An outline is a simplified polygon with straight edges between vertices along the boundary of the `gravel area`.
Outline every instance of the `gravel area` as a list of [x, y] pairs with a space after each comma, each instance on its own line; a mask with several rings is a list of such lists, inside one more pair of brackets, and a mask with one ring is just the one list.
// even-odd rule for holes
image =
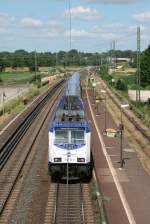
[[[27, 170], [25, 167], [25, 173], [22, 172], [20, 176], [22, 176], [26, 177], [19, 196], [15, 206], [14, 211], [9, 222], [10, 223], [19, 223], [23, 224], [28, 223], [43, 223], [45, 216], [45, 212], [47, 201], [48, 195], [48, 191], [50, 187], [50, 178], [48, 174], [48, 128], [51, 116], [51, 112], [46, 120], [44, 125], [41, 130], [37, 140], [36, 141], [32, 150], [32, 154], [28, 160], [25, 166], [27, 166]], [[43, 109], [43, 113], [46, 113], [47, 109]], [[39, 122], [42, 118], [39, 117]]]
[[47, 149], [48, 145], [47, 126], [45, 126], [44, 129], [40, 135], [39, 138], [34, 147], [36, 148], [36, 154], [33, 160], [34, 161], [29, 169], [29, 172], [26, 179], [15, 208], [10, 222], [11, 224], [18, 223], [24, 224], [29, 223], [42, 223], [42, 220], [44, 220], [44, 215], [48, 194], [48, 187], [50, 183], [50, 179], [48, 175], [47, 168]]
[[3, 93], [4, 95], [4, 102], [7, 102], [21, 95], [29, 90], [30, 86], [31, 85], [21, 85], [19, 86], [0, 86], [0, 107], [2, 107], [3, 103]]

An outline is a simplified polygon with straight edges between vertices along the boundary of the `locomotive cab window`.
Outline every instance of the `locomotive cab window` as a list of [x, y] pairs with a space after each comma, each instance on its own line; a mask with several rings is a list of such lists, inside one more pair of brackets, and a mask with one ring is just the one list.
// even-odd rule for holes
[[55, 144], [85, 144], [85, 140], [84, 131], [83, 129], [57, 129], [59, 130], [55, 130]]
[[84, 130], [72, 130], [71, 133], [71, 143], [74, 144], [84, 144], [85, 143], [84, 136]]
[[68, 144], [69, 142], [69, 138], [68, 131], [66, 130], [56, 130], [55, 133], [55, 144]]

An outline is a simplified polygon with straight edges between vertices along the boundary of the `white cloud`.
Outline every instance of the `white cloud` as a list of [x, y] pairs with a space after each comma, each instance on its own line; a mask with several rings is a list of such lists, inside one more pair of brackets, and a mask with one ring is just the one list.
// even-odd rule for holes
[[[137, 26], [135, 25], [131, 25], [133, 26], [130, 26], [126, 28], [128, 32], [135, 32], [133, 33], [137, 32]], [[140, 26], [140, 30], [143, 32], [147, 30], [148, 28], [145, 26]]]
[[50, 21], [46, 24], [45, 25], [46, 28], [50, 30], [50, 31], [56, 33], [54, 32], [60, 33], [64, 32], [64, 28], [65, 29], [63, 25], [59, 22], [57, 21], [52, 20]]
[[142, 35], [141, 36], [141, 40], [145, 41], [149, 41], [149, 35], [148, 34], [144, 34]]
[[27, 18], [23, 18], [21, 21], [21, 25], [24, 27], [29, 28], [41, 28], [43, 26], [43, 22], [40, 20], [28, 17]]
[[14, 16], [11, 16], [6, 13], [0, 13], [0, 27], [7, 27], [13, 24], [15, 21], [16, 20]]
[[[130, 4], [141, 3], [141, 0], [83, 0], [86, 2], [90, 2], [94, 3], [95, 1], [95, 3], [104, 4]], [[150, 0], [143, 0], [143, 2], [147, 2]]]
[[92, 30], [93, 33], [97, 34], [105, 32], [103, 28], [98, 26], [94, 26]]
[[[92, 38], [96, 36], [94, 33], [87, 31], [83, 29], [78, 30], [76, 29], [72, 29], [71, 32], [72, 37], [83, 37]], [[70, 34], [70, 31], [68, 31], [64, 34], [67, 36], [71, 35]]]
[[100, 36], [105, 40], [115, 40], [121, 37], [119, 36], [121, 35], [114, 33], [110, 33], [112, 32], [108, 33], [104, 33]]
[[[73, 19], [88, 20], [86, 21], [94, 20], [100, 18], [100, 16], [97, 11], [98, 10], [92, 9], [88, 7], [87, 8], [82, 6], [78, 6], [76, 7], [71, 9], [71, 15]], [[68, 16], [69, 14], [69, 10], [66, 10], [65, 12], [65, 16], [66, 15]]]
[[141, 13], [135, 14], [132, 16], [134, 20], [135, 20], [139, 22], [150, 22], [150, 11], [146, 11]]
[[27, 36], [30, 38], [36, 38], [41, 39], [54, 38], [59, 37], [59, 34], [57, 33], [48, 32], [44, 31], [46, 32], [41, 33], [43, 32], [37, 33], [33, 33], [30, 35]]
[[2, 34], [3, 33], [4, 34], [9, 32], [9, 30], [4, 28], [1, 28], [0, 26], [0, 33]]
[[[137, 26], [135, 25], [130, 25], [130, 26], [123, 24], [115, 23], [117, 24], [113, 23], [115, 24], [108, 24], [104, 26], [98, 27], [100, 26], [94, 26], [92, 30], [92, 32], [93, 32], [100, 35], [101, 34], [108, 34], [112, 33], [116, 35], [117, 34], [123, 36], [129, 36], [129, 35], [131, 36], [136, 35], [137, 30]], [[149, 29], [145, 26], [141, 26], [140, 29], [141, 27], [141, 32], [144, 32], [148, 30]]]

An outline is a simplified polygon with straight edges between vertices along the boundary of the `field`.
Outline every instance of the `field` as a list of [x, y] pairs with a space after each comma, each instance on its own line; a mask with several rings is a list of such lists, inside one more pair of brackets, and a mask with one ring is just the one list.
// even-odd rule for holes
[[32, 81], [35, 75], [35, 73], [23, 72], [2, 72], [1, 74], [0, 72], [0, 76], [1, 84], [24, 84], [28, 83]]
[[115, 77], [116, 80], [120, 79], [124, 80], [124, 81], [127, 85], [129, 90], [130, 89], [136, 89], [136, 76], [133, 72], [132, 74], [128, 73], [124, 73], [116, 72]]
[[[129, 98], [128, 94], [128, 90], [136, 90], [136, 72], [132, 72], [135, 70], [130, 71], [128, 67], [127, 69], [123, 70], [116, 71], [116, 72], [111, 74], [110, 78], [108, 79], [109, 76], [107, 75], [108, 76], [102, 76], [105, 78], [106, 77], [106, 81], [110, 84], [110, 87], [112, 90], [122, 102], [126, 101], [127, 100], [132, 107], [133, 111], [135, 112], [138, 117], [140, 117], [144, 124], [145, 123], [149, 128], [150, 126], [150, 118], [149, 120], [150, 114], [150, 105], [147, 103], [140, 103], [136, 104], [136, 103], [131, 101]], [[127, 88], [121, 90], [116, 88], [116, 84], [118, 79], [121, 79]], [[141, 88], [141, 90], [150, 90], [150, 86], [145, 87], [147, 88]], [[115, 81], [115, 82], [113, 85], [111, 82], [112, 77]]]

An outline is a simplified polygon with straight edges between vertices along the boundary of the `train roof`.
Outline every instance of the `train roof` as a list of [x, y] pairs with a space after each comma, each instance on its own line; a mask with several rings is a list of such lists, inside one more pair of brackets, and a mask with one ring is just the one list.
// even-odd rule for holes
[[53, 119], [53, 121], [51, 125], [50, 130], [51, 131], [56, 128], [85, 128], [85, 129], [88, 133], [90, 130], [90, 128], [85, 115], [83, 102], [81, 97], [80, 82], [80, 74], [78, 73], [74, 73], [69, 79], [67, 82], [67, 84], [63, 95], [60, 99], [57, 106]]
[[80, 74], [76, 72], [77, 73], [75, 73], [71, 76], [67, 82], [64, 95], [69, 96], [67, 95], [72, 96], [76, 96], [81, 97], [80, 81]]
[[91, 132], [90, 127], [87, 121], [86, 121], [79, 123], [58, 123], [54, 121], [50, 127], [49, 131], [52, 132], [55, 130], [53, 129], [62, 128], [69, 128], [67, 129], [76, 128], [82, 128], [86, 130], [86, 132], [90, 132], [90, 130]]

